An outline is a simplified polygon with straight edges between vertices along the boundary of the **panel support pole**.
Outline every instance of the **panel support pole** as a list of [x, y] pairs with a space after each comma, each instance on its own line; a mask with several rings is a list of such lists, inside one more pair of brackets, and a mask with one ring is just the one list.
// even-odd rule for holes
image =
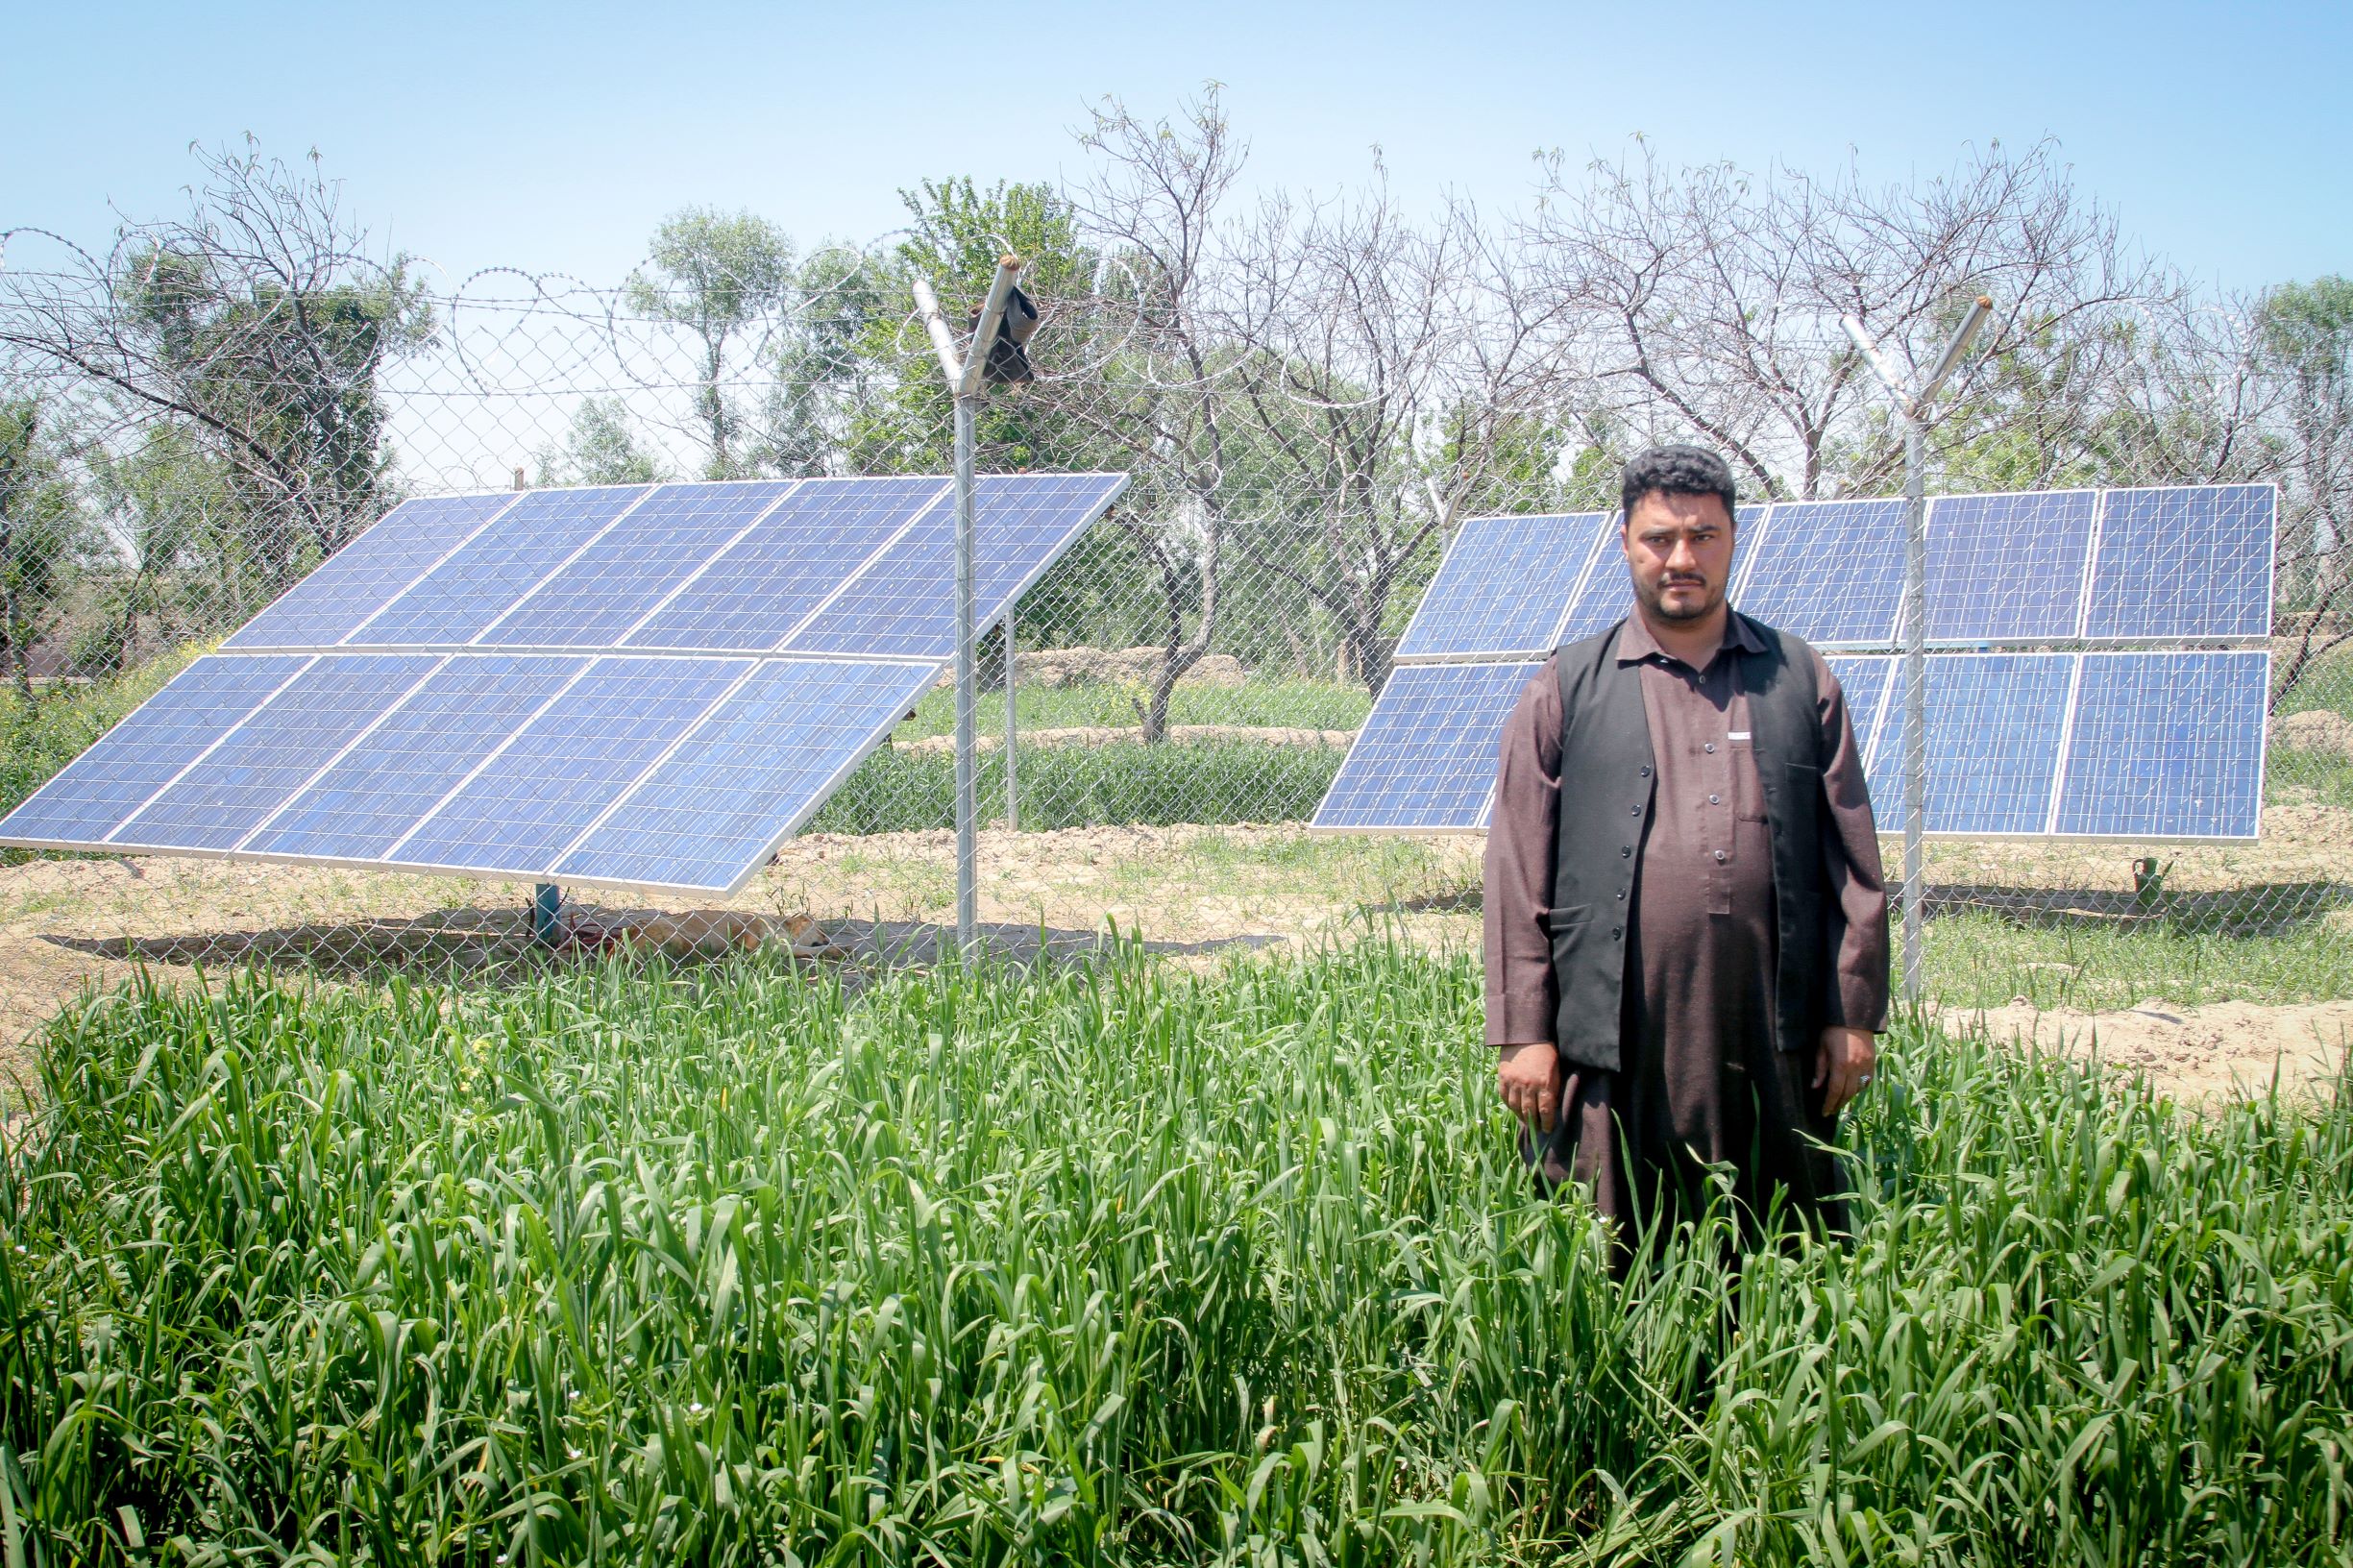
[[1907, 413], [1905, 420], [1905, 560], [1903, 597], [1904, 648], [1903, 658], [1904, 700], [1902, 730], [1905, 792], [1901, 905], [1903, 992], [1907, 1001], [1917, 1004], [1923, 995], [1923, 905], [1924, 891], [1924, 823], [1927, 796], [1925, 735], [1925, 580], [1926, 548], [1924, 429], [1920, 419]]
[[1853, 314], [1843, 318], [1843, 327], [1868, 365], [1896, 399], [1904, 433], [1905, 478], [1905, 548], [1902, 601], [1904, 703], [1901, 729], [1905, 795], [1903, 827], [1903, 875], [1900, 894], [1903, 994], [1907, 1002], [1919, 1006], [1924, 994], [1924, 833], [1928, 788], [1925, 738], [1926, 524], [1924, 434], [1930, 399], [1957, 367], [1993, 307], [1990, 297], [1975, 297], [1927, 378], [1916, 389]]
[[976, 690], [973, 475], [976, 398], [959, 396], [955, 402], [955, 765], [956, 920], [959, 951], [971, 956], [977, 937], [976, 790]]
[[909, 283], [940, 360], [954, 403], [954, 502], [955, 749], [956, 938], [959, 954], [968, 960], [977, 953], [977, 870], [975, 573], [975, 477], [976, 418], [987, 357], [1022, 262], [1017, 257], [1002, 257], [964, 356], [959, 360], [952, 333], [928, 281], [918, 273]]
[[553, 948], [560, 939], [562, 901], [560, 886], [554, 883], [540, 883], [535, 886], [531, 909], [531, 928], [534, 941], [543, 947]]
[[1004, 762], [1005, 779], [1005, 821], [1008, 832], [1019, 830], [1017, 760], [1017, 721], [1016, 616], [1012, 607], [1008, 605], [1003, 625], [1005, 704]]

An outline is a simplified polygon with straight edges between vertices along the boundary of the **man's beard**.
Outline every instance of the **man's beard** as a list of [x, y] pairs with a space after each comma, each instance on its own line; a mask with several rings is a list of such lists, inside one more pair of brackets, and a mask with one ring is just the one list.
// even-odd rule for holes
[[[1721, 591], [1708, 592], [1702, 602], [1691, 608], [1671, 608], [1666, 601], [1666, 584], [1659, 587], [1646, 590], [1637, 585], [1636, 595], [1646, 611], [1655, 619], [1670, 622], [1691, 622], [1704, 619], [1713, 614], [1725, 600]], [[1704, 590], [1707, 586], [1702, 582], [1701, 587]]]

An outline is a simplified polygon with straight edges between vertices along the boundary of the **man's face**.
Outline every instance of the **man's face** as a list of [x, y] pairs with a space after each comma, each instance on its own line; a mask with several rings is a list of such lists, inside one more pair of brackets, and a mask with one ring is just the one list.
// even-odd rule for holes
[[1630, 569], [1634, 596], [1653, 619], [1669, 622], [1703, 621], [1724, 603], [1733, 557], [1733, 521], [1719, 496], [1652, 492], [1638, 502], [1622, 526], [1622, 545]]

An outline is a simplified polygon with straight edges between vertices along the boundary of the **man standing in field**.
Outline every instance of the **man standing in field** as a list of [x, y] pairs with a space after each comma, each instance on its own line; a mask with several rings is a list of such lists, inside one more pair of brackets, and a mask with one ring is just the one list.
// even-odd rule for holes
[[1735, 488], [1728, 465], [1712, 452], [1678, 445], [1645, 451], [1624, 470], [1620, 543], [1632, 578], [1634, 612], [1607, 632], [1560, 648], [1525, 690], [1504, 732], [1484, 874], [1486, 1030], [1504, 1100], [1523, 1120], [1522, 1148], [1547, 1186], [1576, 1179], [1630, 1239], [1654, 1213], [1666, 1223], [1695, 1209], [1708, 1164], [1729, 1163], [1748, 1214], [1761, 1218], [1777, 1196], [1837, 1230], [1846, 1225], [1838, 1162], [1816, 1144], [1834, 1136], [1839, 1110], [1872, 1079], [1889, 989], [1886, 897], [1863, 769], [1838, 682], [1809, 645], [1730, 610], [1726, 596], [1735, 551]]

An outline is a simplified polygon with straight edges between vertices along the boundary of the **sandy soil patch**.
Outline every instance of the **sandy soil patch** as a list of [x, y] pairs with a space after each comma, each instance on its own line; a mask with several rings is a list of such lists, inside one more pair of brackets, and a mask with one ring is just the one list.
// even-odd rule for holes
[[1983, 1010], [1952, 1010], [1941, 1015], [1946, 1027], [1957, 1031], [1982, 1030], [1996, 1041], [2024, 1042], [2141, 1074], [2185, 1104], [2266, 1093], [2276, 1077], [2283, 1093], [2300, 1097], [2324, 1093], [2340, 1075], [2353, 1032], [2353, 1000], [2274, 1007], [2232, 1001], [2184, 1009], [2151, 998], [2128, 1009], [2093, 1013], [2039, 1009], [2018, 1005]]
[[[114, 983], [143, 960], [158, 973], [269, 959], [334, 978], [387, 963], [428, 969], [497, 970], [533, 956], [526, 886], [349, 870], [157, 857], [37, 861], [0, 870], [0, 1040], [18, 1041], [86, 986]], [[1395, 905], [1438, 904], [1393, 918], [1401, 930], [1433, 943], [1477, 939], [1477, 908], [1458, 896], [1476, 884], [1480, 842], [1456, 836], [1424, 841], [1313, 839], [1296, 825], [1104, 828], [980, 835], [980, 919], [1008, 932], [1000, 945], [1058, 950], [1114, 928], [1181, 948], [1241, 941], [1297, 943], [1348, 934]], [[567, 919], [587, 926], [665, 915], [809, 917], [867, 932], [953, 922], [953, 834], [933, 832], [867, 836], [810, 835], [795, 841], [733, 900], [578, 892]]]

